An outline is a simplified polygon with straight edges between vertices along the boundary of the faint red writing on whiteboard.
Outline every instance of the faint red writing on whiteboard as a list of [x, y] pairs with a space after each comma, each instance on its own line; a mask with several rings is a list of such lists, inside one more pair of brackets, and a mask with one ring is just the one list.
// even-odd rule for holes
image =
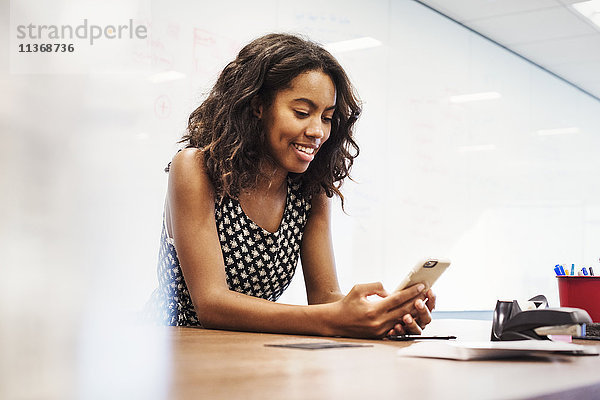
[[163, 119], [168, 118], [171, 113], [172, 108], [171, 106], [171, 102], [168, 96], [162, 95], [155, 100], [154, 109], [155, 114], [157, 118]]

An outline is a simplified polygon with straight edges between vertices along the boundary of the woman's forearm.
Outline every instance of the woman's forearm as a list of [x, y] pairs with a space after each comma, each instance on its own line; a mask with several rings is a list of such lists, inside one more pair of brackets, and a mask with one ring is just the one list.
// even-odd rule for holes
[[313, 305], [319, 304], [323, 304], [332, 303], [340, 300], [344, 298], [345, 296], [340, 290], [332, 292], [326, 293], [321, 293], [320, 295], [316, 296], [312, 296], [312, 298], [309, 298], [309, 304]]
[[[405, 315], [413, 312], [415, 299], [422, 294], [425, 286], [421, 284], [387, 295], [381, 282], [355, 285], [349, 293], [342, 300], [323, 304], [299, 305], [291, 305], [281, 304], [227, 290], [223, 291], [216, 291], [195, 297], [195, 307], [202, 325], [208, 328], [294, 334], [380, 338], [386, 335], [397, 323]], [[377, 302], [368, 302], [367, 297], [377, 295], [384, 298]], [[331, 299], [340, 294], [331, 293]]]
[[332, 304], [296, 305], [281, 304], [231, 291], [200, 302], [196, 306], [196, 311], [202, 324], [205, 328], [262, 332], [331, 336], [337, 334], [331, 322]]

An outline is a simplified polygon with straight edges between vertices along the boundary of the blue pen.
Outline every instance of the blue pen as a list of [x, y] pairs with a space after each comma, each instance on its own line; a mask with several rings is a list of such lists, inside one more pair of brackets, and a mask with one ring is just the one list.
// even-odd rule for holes
[[570, 275], [574, 276], [575, 274], [575, 268], [573, 263], [571, 269], [571, 273]]
[[561, 275], [560, 270], [558, 265], [557, 264], [554, 268], [554, 270], [557, 276], [560, 276]]
[[584, 276], [588, 276], [588, 272], [585, 266], [584, 268], [583, 266], [582, 271], [584, 275]]
[[558, 276], [560, 276], [564, 275], [564, 270], [560, 264], [558, 264], [555, 266], [555, 270]]

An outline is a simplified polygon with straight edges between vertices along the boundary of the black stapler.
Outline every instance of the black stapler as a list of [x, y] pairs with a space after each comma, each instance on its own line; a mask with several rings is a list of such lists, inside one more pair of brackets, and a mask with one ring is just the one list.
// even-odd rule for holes
[[574, 308], [548, 308], [546, 297], [541, 295], [528, 300], [536, 305], [536, 309], [522, 310], [516, 300], [510, 301], [498, 301], [494, 312], [491, 336], [491, 341], [508, 341], [532, 339], [537, 340], [549, 340], [548, 335], [558, 335], [585, 336], [585, 325], [593, 322], [585, 310]]

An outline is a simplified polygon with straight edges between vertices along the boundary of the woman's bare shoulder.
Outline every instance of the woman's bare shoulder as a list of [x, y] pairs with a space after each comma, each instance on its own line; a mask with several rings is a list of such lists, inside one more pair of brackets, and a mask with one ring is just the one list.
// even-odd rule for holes
[[178, 152], [174, 157], [170, 165], [169, 174], [169, 192], [176, 192], [194, 194], [210, 195], [210, 198], [214, 196], [212, 183], [204, 165], [203, 158], [203, 153], [202, 149], [194, 148], [187, 148]]
[[170, 164], [169, 172], [174, 170], [177, 172], [181, 172], [181, 170], [185, 170], [187, 172], [192, 172], [195, 170], [204, 170], [202, 161], [203, 155], [202, 149], [196, 148], [185, 148], [176, 153], [172, 160]]
[[311, 202], [311, 214], [323, 213], [324, 214], [329, 215], [331, 208], [332, 199], [327, 196], [324, 191], [320, 192], [312, 195]]

